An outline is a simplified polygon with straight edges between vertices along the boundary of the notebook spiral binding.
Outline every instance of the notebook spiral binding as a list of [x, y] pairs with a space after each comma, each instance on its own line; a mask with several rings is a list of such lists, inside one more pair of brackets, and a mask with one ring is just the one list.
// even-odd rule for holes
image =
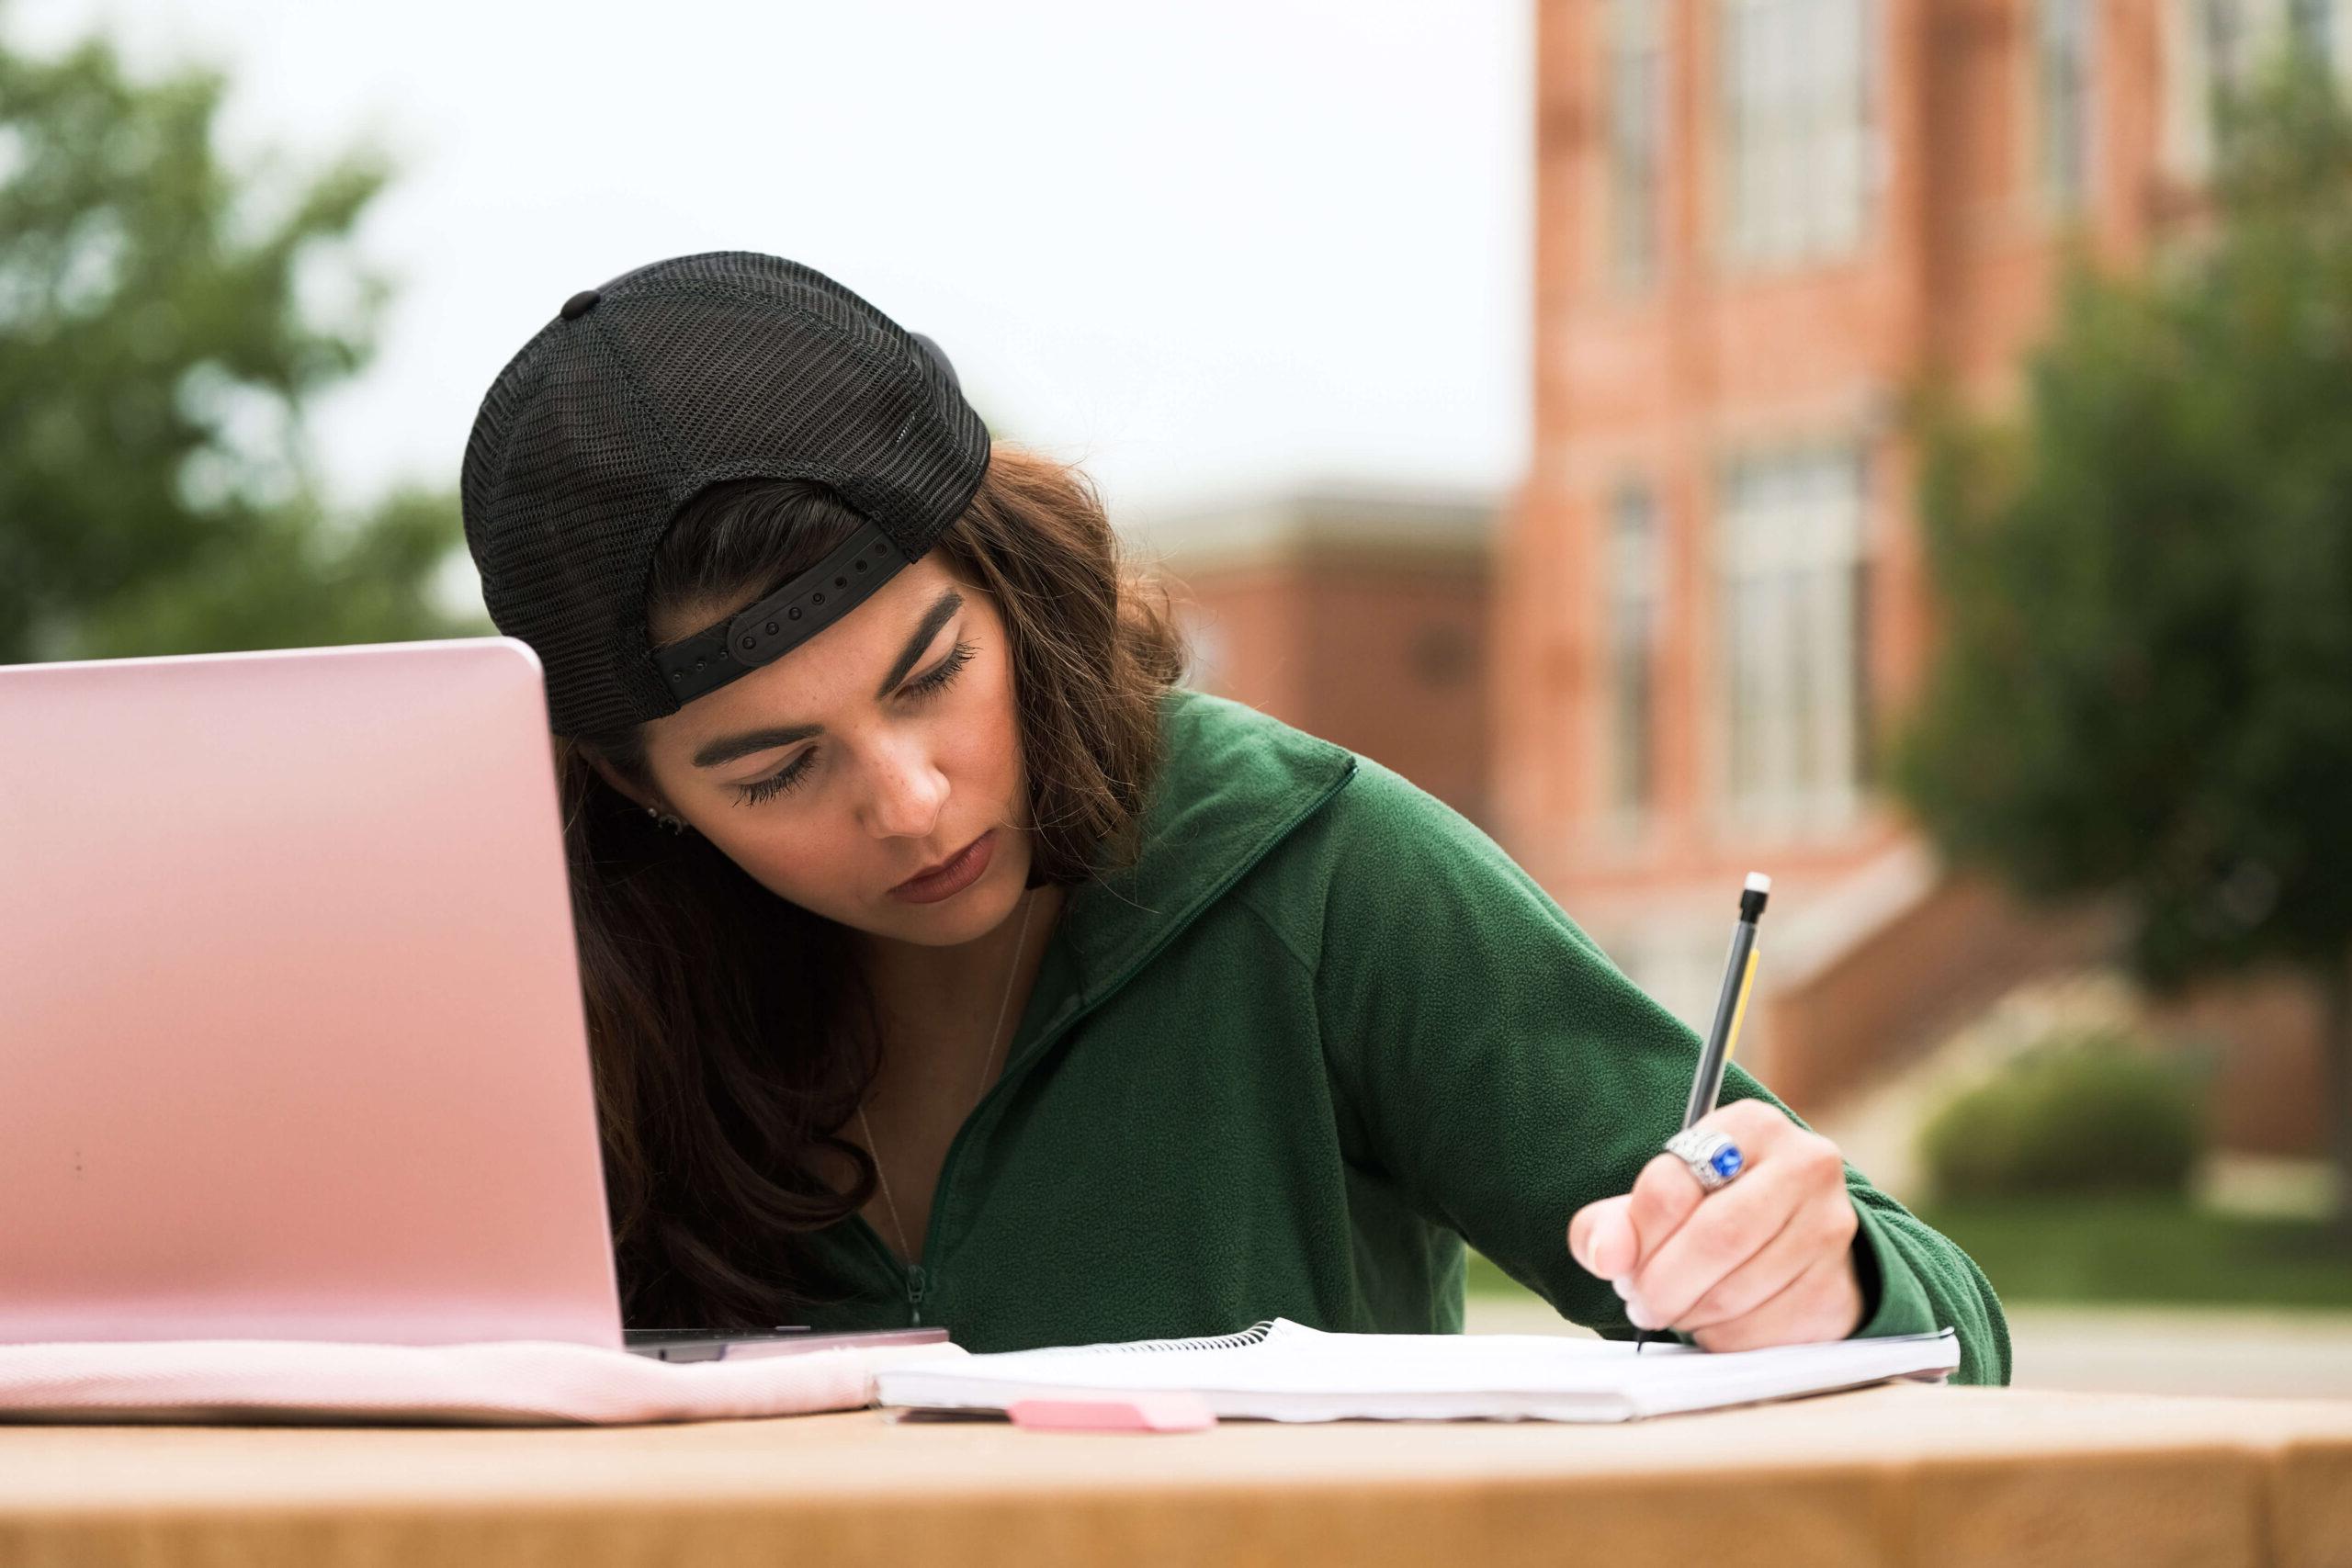
[[1125, 1353], [1242, 1348], [1263, 1342], [1273, 1333], [1275, 1325], [1273, 1320], [1263, 1320], [1243, 1330], [1223, 1336], [1107, 1343], [1086, 1347], [1080, 1350], [1067, 1353]]

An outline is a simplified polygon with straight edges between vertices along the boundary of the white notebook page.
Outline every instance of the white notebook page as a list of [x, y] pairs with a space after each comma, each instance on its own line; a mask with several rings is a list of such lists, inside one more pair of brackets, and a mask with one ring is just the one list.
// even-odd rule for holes
[[1186, 1391], [1202, 1394], [1219, 1416], [1309, 1421], [1351, 1417], [1618, 1420], [1821, 1392], [1905, 1376], [1940, 1382], [1958, 1367], [1959, 1348], [1953, 1331], [1713, 1354], [1674, 1343], [1653, 1343], [1637, 1353], [1632, 1344], [1561, 1337], [1331, 1334], [1278, 1318], [1235, 1335], [1212, 1339], [1148, 1341], [963, 1357], [937, 1363], [916, 1361], [877, 1374], [878, 1398], [883, 1404], [949, 1409], [1001, 1409], [1020, 1398]]

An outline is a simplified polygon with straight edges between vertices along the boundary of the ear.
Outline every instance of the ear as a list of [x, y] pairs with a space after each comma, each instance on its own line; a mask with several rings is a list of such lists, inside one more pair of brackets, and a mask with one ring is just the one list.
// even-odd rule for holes
[[603, 757], [583, 747], [582, 751], [601, 776], [615, 791], [641, 807], [652, 807], [656, 804], [625, 782]]

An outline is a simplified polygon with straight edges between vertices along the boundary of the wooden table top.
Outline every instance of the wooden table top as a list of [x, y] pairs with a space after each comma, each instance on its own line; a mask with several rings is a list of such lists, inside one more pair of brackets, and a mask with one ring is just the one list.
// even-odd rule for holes
[[0, 1426], [0, 1568], [21, 1563], [548, 1564], [998, 1563], [1444, 1563], [1455, 1568], [1565, 1562], [1713, 1562], [1742, 1564], [2235, 1564], [2352, 1565], [2352, 1403], [2131, 1396], [1896, 1384], [1782, 1404], [1608, 1426], [1535, 1423], [1234, 1423], [1187, 1434], [1047, 1434], [986, 1422], [905, 1422], [874, 1410], [777, 1419], [609, 1428]]

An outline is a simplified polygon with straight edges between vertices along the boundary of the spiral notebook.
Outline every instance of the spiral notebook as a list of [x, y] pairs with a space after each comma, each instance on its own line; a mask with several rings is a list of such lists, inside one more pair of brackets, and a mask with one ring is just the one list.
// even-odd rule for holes
[[1280, 1317], [1218, 1337], [1152, 1340], [909, 1361], [877, 1374], [877, 1404], [922, 1410], [996, 1412], [1031, 1399], [1109, 1399], [1145, 1393], [1194, 1393], [1218, 1416], [1308, 1422], [1341, 1419], [1523, 1419], [1603, 1422], [1783, 1399], [1901, 1379], [1941, 1382], [1959, 1367], [1960, 1351], [1954, 1330], [1714, 1353], [1676, 1344], [1652, 1344], [1638, 1353], [1630, 1343], [1545, 1336], [1370, 1335], [1327, 1333]]

